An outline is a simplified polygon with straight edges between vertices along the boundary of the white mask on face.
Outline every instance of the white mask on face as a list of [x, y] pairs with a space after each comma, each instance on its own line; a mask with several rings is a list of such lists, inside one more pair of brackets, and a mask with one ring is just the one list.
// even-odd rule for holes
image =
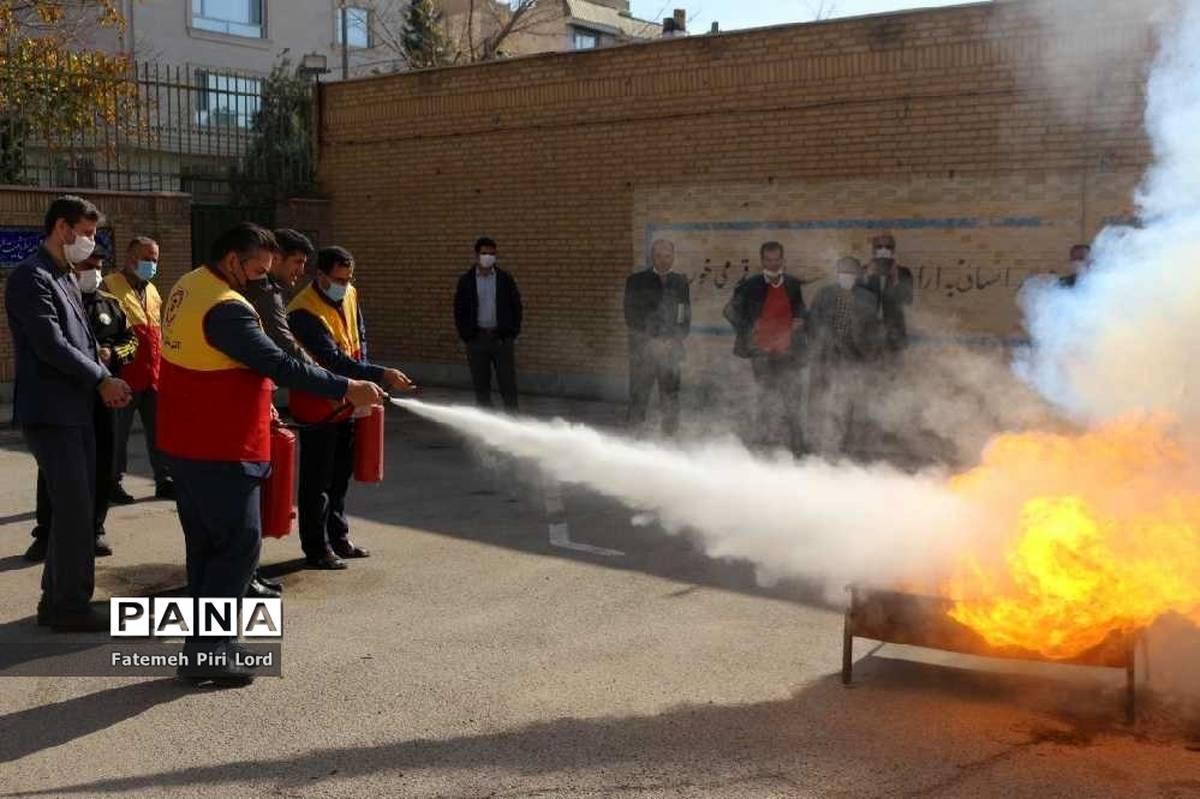
[[840, 287], [845, 290], [849, 290], [853, 288], [857, 281], [857, 276], [852, 273], [837, 273], [837, 282]]
[[87, 294], [95, 293], [98, 289], [101, 283], [101, 272], [95, 268], [78, 272], [78, 284], [81, 291]]
[[781, 277], [783, 273], [783, 269], [776, 271], [771, 271], [764, 269], [763, 274], [768, 281], [773, 283], [778, 281]]
[[494, 267], [496, 262], [496, 255], [492, 254], [479, 254], [479, 265], [486, 269], [490, 269]]
[[894, 256], [894, 251], [888, 248], [876, 248], [874, 257], [880, 259], [892, 259]]
[[64, 255], [69, 263], [74, 264], [80, 263], [87, 259], [91, 255], [95, 248], [95, 242], [94, 238], [76, 234], [74, 242], [64, 245]]

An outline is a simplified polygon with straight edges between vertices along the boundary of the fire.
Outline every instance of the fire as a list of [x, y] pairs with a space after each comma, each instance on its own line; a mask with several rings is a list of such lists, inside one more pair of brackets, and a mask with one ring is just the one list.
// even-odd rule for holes
[[1165, 418], [1144, 417], [1122, 420], [1080, 435], [1033, 433], [1001, 436], [990, 445], [980, 466], [952, 480], [952, 489], [987, 508], [997, 524], [983, 539], [1004, 554], [1000, 558], [968, 553], [943, 592], [955, 601], [950, 616], [978, 633], [993, 647], [1027, 649], [1058, 660], [1077, 656], [1100, 644], [1111, 635], [1143, 628], [1172, 611], [1200, 620], [1200, 468]]

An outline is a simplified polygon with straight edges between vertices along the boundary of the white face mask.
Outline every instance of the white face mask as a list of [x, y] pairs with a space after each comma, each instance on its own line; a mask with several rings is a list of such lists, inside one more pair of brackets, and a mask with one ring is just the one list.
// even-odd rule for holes
[[496, 262], [496, 255], [492, 254], [479, 254], [479, 264], [485, 269], [490, 269], [494, 267]]
[[95, 248], [95, 242], [94, 238], [76, 234], [74, 242], [64, 245], [64, 255], [68, 262], [72, 264], [78, 264], [89, 258]]
[[843, 289], [848, 290], [852, 289], [855, 285], [857, 281], [857, 275], [850, 273], [837, 273], [837, 284]]
[[874, 257], [880, 259], [892, 259], [894, 256], [894, 251], [888, 248], [877, 248], [875, 251]]
[[77, 276], [78, 285], [81, 291], [88, 294], [96, 292], [101, 284], [101, 274], [99, 270], [94, 269], [90, 269], [79, 272]]
[[783, 270], [773, 271], [763, 269], [763, 274], [768, 281], [773, 283], [778, 281], [781, 277], [783, 273]]

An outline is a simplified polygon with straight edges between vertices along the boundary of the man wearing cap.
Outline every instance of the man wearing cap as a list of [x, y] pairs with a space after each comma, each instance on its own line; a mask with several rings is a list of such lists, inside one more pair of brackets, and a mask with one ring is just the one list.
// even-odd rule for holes
[[913, 275], [910, 269], [898, 265], [896, 258], [896, 241], [890, 233], [873, 237], [871, 244], [872, 257], [867, 272], [865, 286], [874, 296], [876, 317], [882, 323], [885, 351], [896, 353], [907, 347], [908, 341], [906, 317], [906, 308], [912, 305], [914, 297]]
[[135, 236], [128, 246], [122, 268], [108, 275], [104, 282], [105, 289], [119, 300], [127, 318], [138, 339], [137, 353], [134, 360], [121, 366], [120, 374], [133, 390], [133, 401], [116, 415], [115, 466], [111, 488], [111, 499], [114, 504], [131, 504], [135, 499], [124, 489], [122, 481], [127, 468], [128, 443], [135, 413], [140, 417], [155, 484], [155, 498], [173, 499], [173, 486], [169, 471], [156, 445], [157, 393], [161, 351], [161, 300], [153, 280], [158, 273], [159, 245], [147, 236]]

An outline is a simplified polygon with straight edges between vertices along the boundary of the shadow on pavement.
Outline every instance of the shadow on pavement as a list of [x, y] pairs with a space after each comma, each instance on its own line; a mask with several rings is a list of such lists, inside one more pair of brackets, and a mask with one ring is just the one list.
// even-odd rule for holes
[[153, 707], [183, 697], [190, 689], [173, 678], [134, 683], [93, 693], [56, 703], [43, 705], [0, 717], [0, 763], [11, 762], [43, 750], [53, 748], [112, 726], [136, 716]]
[[[396, 781], [424, 770], [467, 771], [483, 786], [496, 789], [502, 780], [569, 772], [575, 783], [592, 770], [605, 779], [625, 779], [622, 769], [654, 784], [627, 783], [605, 788], [618, 795], [665, 788], [705, 788], [739, 796], [748, 787], [791, 795], [797, 788], [822, 785], [819, 795], [920, 796], [933, 789], [951, 792], [956, 781], [970, 777], [972, 762], [988, 763], [1028, 747], [1041, 745], [1087, 747], [1097, 735], [1121, 734], [1117, 701], [1092, 684], [1021, 675], [988, 673], [869, 657], [858, 663], [859, 684], [848, 690], [834, 674], [816, 681], [788, 699], [733, 706], [702, 704], [681, 706], [653, 716], [558, 719], [494, 733], [439, 740], [417, 739], [359, 747], [331, 747], [273, 759], [241, 760], [174, 771], [50, 787], [29, 795], [114, 794], [149, 789], [165, 792], [186, 787], [265, 782], [281, 793], [336, 774], [338, 781], [377, 774]], [[95, 719], [88, 700], [101, 702], [101, 716], [115, 721], [133, 714], [115, 707], [113, 692], [78, 699], [72, 710]], [[172, 696], [168, 688], [130, 690], [133, 712]], [[43, 708], [35, 720], [52, 725], [59, 712]], [[1054, 719], [1041, 719], [1020, 710], [1057, 714]], [[672, 773], [683, 781], [670, 783]]]

